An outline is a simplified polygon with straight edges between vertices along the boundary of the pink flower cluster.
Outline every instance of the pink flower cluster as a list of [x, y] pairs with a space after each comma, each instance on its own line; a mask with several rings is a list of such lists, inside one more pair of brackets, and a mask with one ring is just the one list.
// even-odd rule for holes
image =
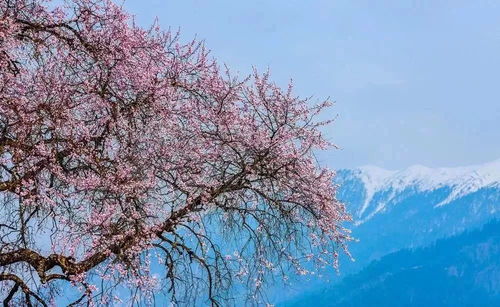
[[[178, 223], [198, 222], [205, 212], [221, 211], [230, 214], [235, 210], [253, 210], [265, 203], [291, 221], [303, 224], [341, 245], [350, 238], [340, 224], [349, 218], [343, 205], [335, 199], [334, 173], [318, 166], [313, 157], [313, 151], [331, 147], [318, 129], [329, 122], [316, 122], [316, 115], [330, 104], [326, 102], [314, 106], [293, 94], [292, 85], [283, 90], [271, 81], [267, 72], [239, 80], [218, 66], [201, 44], [195, 41], [182, 45], [175, 34], [161, 31], [157, 25], [145, 30], [135, 25], [132, 18], [112, 1], [68, 0], [66, 6], [51, 9], [41, 0], [19, 0], [0, 2], [0, 136], [2, 193], [16, 195], [23, 203], [46, 213], [56, 224], [53, 251], [84, 260], [99, 252], [125, 260], [150, 248], [159, 233], [172, 233]], [[113, 271], [123, 275], [125, 268], [114, 264]], [[262, 229], [267, 225], [258, 225], [258, 233], [267, 233]], [[154, 282], [135, 282], [150, 287]], [[270, 268], [274, 265], [266, 260], [262, 264]], [[75, 282], [84, 279], [82, 275], [74, 277]]]

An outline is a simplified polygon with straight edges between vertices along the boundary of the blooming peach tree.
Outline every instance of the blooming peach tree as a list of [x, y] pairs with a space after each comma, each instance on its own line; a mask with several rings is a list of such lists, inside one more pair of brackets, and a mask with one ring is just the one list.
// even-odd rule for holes
[[144, 29], [135, 25], [132, 18], [118, 5], [106, 0], [71, 0], [59, 5], [41, 0], [0, 0], [0, 294], [5, 305], [95, 304], [99, 305], [151, 303], [161, 295], [175, 303], [195, 302], [215, 305], [229, 301], [234, 286], [248, 290], [248, 299], [257, 299], [266, 276], [310, 273], [315, 266], [336, 265], [338, 254], [350, 237], [341, 224], [350, 218], [335, 197], [334, 173], [318, 166], [312, 152], [332, 146], [320, 135], [319, 126], [329, 123], [316, 120], [319, 112], [330, 104], [325, 102], [313, 106], [306, 100], [294, 96], [292, 86], [282, 89], [269, 80], [268, 74], [255, 74], [239, 80], [217, 64], [198, 41], [182, 44], [175, 33], [161, 31], [157, 25]]

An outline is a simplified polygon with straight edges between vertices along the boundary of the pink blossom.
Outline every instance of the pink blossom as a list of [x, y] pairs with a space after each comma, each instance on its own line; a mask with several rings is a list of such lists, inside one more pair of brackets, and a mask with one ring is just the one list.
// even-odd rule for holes
[[[3, 270], [16, 265], [19, 270], [26, 268], [45, 283], [50, 269], [58, 266], [64, 277], [53, 275], [54, 279], [68, 279], [91, 292], [97, 288], [87, 284], [91, 275], [99, 271], [98, 278], [124, 284], [152, 293], [161, 282], [150, 270], [151, 255], [162, 255], [172, 293], [178, 280], [189, 282], [205, 280], [211, 301], [216, 287], [228, 287], [229, 276], [254, 278], [256, 288], [261, 287], [266, 272], [275, 271], [282, 261], [289, 261], [298, 274], [309, 273], [299, 265], [302, 260], [322, 261], [321, 254], [327, 252], [330, 264], [337, 265], [337, 248], [345, 249], [350, 233], [340, 225], [350, 219], [344, 207], [335, 197], [334, 173], [316, 164], [313, 152], [333, 146], [322, 137], [319, 128], [329, 122], [316, 122], [316, 116], [331, 103], [325, 102], [315, 105], [294, 95], [292, 83], [284, 90], [271, 81], [269, 72], [238, 79], [219, 66], [202, 44], [196, 41], [182, 44], [175, 33], [161, 31], [157, 24], [149, 29], [139, 28], [122, 8], [109, 0], [68, 0], [62, 7], [39, 0], [17, 0], [0, 2], [0, 160], [2, 164], [0, 192], [7, 203], [0, 222], [19, 231], [4, 250], [9, 254], [22, 250], [34, 257], [0, 264]], [[225, 256], [216, 241], [223, 236], [233, 240], [240, 252]], [[43, 253], [42, 238], [50, 237], [52, 254]], [[24, 212], [30, 224], [10, 218]], [[179, 272], [202, 275], [177, 279]], [[300, 232], [310, 244], [300, 245]], [[292, 253], [303, 249], [310, 249], [297, 257]]]

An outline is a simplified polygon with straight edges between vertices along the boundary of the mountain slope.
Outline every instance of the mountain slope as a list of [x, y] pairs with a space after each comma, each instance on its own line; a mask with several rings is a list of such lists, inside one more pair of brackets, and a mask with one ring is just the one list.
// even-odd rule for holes
[[351, 242], [349, 249], [356, 261], [352, 262], [346, 257], [341, 258], [340, 275], [333, 270], [322, 273], [324, 278], [309, 277], [301, 280], [291, 287], [274, 302], [279, 302], [290, 297], [297, 297], [334, 284], [346, 277], [359, 271], [373, 261], [391, 253], [407, 248], [415, 248], [429, 245], [437, 240], [459, 234], [465, 231], [476, 229], [493, 219], [500, 218], [500, 160], [482, 165], [454, 168], [441, 168], [433, 169], [421, 166], [415, 166], [399, 171], [390, 171], [371, 166], [348, 170], [341, 170], [337, 172], [336, 182], [339, 186], [337, 197], [346, 204], [354, 219], [353, 223], [347, 226], [353, 230], [352, 235], [360, 242]]
[[436, 240], [479, 227], [493, 218], [500, 217], [500, 160], [482, 165], [456, 168], [443, 168], [433, 169], [420, 166], [414, 166], [402, 171], [388, 171], [373, 167], [364, 167], [353, 170], [338, 171], [337, 182], [339, 186], [338, 198], [346, 203], [354, 219], [353, 236], [359, 239], [359, 243], [350, 244], [353, 255], [360, 263], [353, 266], [359, 267], [388, 253], [404, 248], [423, 246]]
[[481, 165], [452, 168], [430, 168], [423, 166], [415, 165], [400, 171], [391, 171], [372, 166], [366, 166], [351, 170], [342, 170], [338, 172], [337, 180], [340, 185], [340, 196], [347, 194], [359, 194], [363, 197], [352, 202], [349, 198], [353, 195], [347, 197], [353, 214], [358, 224], [364, 223], [381, 211], [388, 210], [387, 206], [396, 203], [401, 194], [415, 194], [432, 192], [436, 190], [443, 189], [445, 197], [432, 205], [438, 207], [450, 204], [454, 201], [469, 194], [485, 189], [491, 188], [496, 189], [500, 188], [500, 159], [495, 161]]
[[480, 230], [465, 233], [446, 239], [440, 240], [428, 247], [411, 250], [402, 250], [386, 256], [374, 262], [357, 274], [347, 277], [339, 284], [328, 289], [322, 290], [283, 305], [288, 306], [424, 306], [500, 306], [500, 221], [494, 221], [486, 225]]

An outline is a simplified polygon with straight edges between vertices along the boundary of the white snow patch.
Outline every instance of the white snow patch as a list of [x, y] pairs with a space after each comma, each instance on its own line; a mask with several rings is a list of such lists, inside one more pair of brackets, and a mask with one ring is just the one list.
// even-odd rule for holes
[[[421, 191], [430, 191], [447, 186], [452, 188], [450, 195], [444, 200], [436, 205], [436, 207], [445, 205], [456, 199], [485, 187], [494, 186], [500, 187], [500, 159], [489, 163], [464, 167], [446, 168], [431, 168], [420, 165], [415, 165], [403, 170], [397, 171], [393, 171], [374, 166], [365, 166], [359, 167], [355, 173], [363, 182], [366, 192], [366, 196], [363, 204], [358, 213], [359, 217], [366, 211], [374, 195], [378, 192], [392, 190], [393, 196], [407, 188], [411, 187]], [[370, 216], [382, 210], [384, 205], [378, 204], [376, 209]]]
[[364, 202], [358, 214], [359, 214], [360, 218], [368, 207], [369, 204], [375, 193], [383, 188], [387, 179], [391, 177], [395, 172], [387, 170], [374, 166], [364, 166], [359, 168], [359, 177], [363, 182], [365, 189], [366, 194]]

